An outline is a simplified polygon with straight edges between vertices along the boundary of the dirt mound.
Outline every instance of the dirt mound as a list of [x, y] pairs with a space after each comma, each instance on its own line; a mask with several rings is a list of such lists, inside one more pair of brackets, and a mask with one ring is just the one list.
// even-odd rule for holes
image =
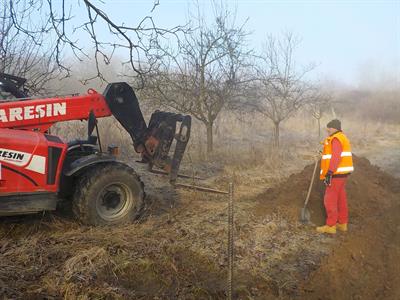
[[334, 247], [333, 251], [321, 261], [319, 268], [302, 284], [302, 298], [307, 299], [376, 299], [400, 299], [400, 266], [399, 262], [400, 256], [400, 204], [375, 213], [375, 215], [365, 219], [358, 227], [354, 225], [348, 235]]
[[[346, 188], [348, 197], [350, 220], [350, 231], [346, 234], [338, 234], [334, 237], [325, 237], [333, 241], [333, 246], [328, 254], [321, 260], [317, 269], [312, 271], [297, 288], [297, 298], [302, 299], [400, 299], [400, 266], [398, 262], [400, 258], [400, 180], [393, 177], [370, 163], [366, 158], [354, 157], [355, 172], [349, 177]], [[275, 187], [258, 196], [254, 211], [259, 217], [278, 211], [287, 216], [294, 221], [299, 219], [313, 169], [313, 165], [308, 165], [300, 173], [291, 175], [288, 179]], [[314, 184], [309, 204], [309, 208], [311, 212], [311, 221], [316, 224], [323, 224], [325, 220], [325, 211], [323, 205], [324, 185], [317, 179]], [[314, 228], [309, 229], [316, 236], [322, 236], [315, 233]]]
[[[359, 218], [371, 216], [384, 209], [393, 205], [397, 198], [396, 194], [400, 192], [400, 181], [381, 170], [379, 167], [373, 165], [365, 158], [354, 156], [354, 162], [355, 170], [348, 179], [346, 188], [349, 208], [350, 219], [350, 223], [354, 222]], [[283, 211], [293, 219], [298, 219], [300, 215], [300, 211], [304, 203], [314, 167], [312, 164], [305, 167], [300, 173], [294, 174], [277, 186], [269, 189], [257, 197], [259, 203], [255, 210], [257, 215], [267, 214], [278, 209]], [[317, 173], [309, 200], [308, 207], [311, 213], [311, 221], [316, 224], [323, 224], [326, 216], [323, 204], [323, 197], [325, 188]]]

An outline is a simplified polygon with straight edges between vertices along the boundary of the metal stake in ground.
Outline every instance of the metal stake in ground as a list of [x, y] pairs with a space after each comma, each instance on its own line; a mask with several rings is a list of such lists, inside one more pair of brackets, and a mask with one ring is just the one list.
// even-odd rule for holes
[[227, 298], [228, 300], [232, 300], [233, 284], [233, 274], [234, 252], [234, 222], [233, 189], [233, 183], [229, 183], [229, 191], [228, 214], [228, 269], [227, 292]]

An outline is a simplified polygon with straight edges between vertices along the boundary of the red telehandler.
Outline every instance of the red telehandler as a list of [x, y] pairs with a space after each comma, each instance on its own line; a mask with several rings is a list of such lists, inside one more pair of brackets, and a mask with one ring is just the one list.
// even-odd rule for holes
[[[129, 134], [132, 139], [135, 151], [141, 154], [142, 162], [149, 164], [149, 169], [156, 167], [168, 173], [170, 182], [174, 184], [178, 175], [179, 166], [190, 136], [191, 116], [159, 111], [153, 113], [147, 126], [132, 88], [126, 82], [110, 83], [102, 94], [90, 88], [88, 94], [48, 98], [37, 98], [29, 97], [23, 87], [26, 80], [16, 76], [0, 73], [0, 150], [0, 216], [35, 213], [40, 211], [55, 210], [60, 199], [71, 199], [74, 213], [82, 223], [93, 225], [120, 224], [139, 218], [145, 204], [143, 183], [133, 169], [116, 158], [117, 147], [111, 145], [105, 152], [101, 143], [96, 119], [113, 115]], [[71, 120], [88, 120], [88, 139], [65, 142], [59, 137], [51, 134], [49, 129], [56, 123]], [[92, 134], [95, 128], [98, 135]], [[170, 149], [173, 154], [169, 155]]]

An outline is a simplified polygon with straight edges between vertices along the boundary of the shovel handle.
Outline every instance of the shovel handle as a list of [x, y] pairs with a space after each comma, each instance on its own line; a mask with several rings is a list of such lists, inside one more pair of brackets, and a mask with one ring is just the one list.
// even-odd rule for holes
[[318, 160], [316, 160], [314, 166], [314, 168], [312, 176], [308, 190], [305, 202], [304, 201], [304, 206], [305, 208], [307, 204], [310, 196], [313, 184], [316, 171], [318, 163]]

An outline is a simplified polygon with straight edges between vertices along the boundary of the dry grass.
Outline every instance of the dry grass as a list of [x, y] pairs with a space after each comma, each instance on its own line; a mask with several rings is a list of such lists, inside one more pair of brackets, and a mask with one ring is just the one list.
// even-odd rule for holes
[[[174, 226], [155, 232], [151, 225], [157, 226], [157, 222], [151, 220], [147, 223], [132, 225], [113, 229], [103, 228], [76, 227], [74, 223], [55, 221], [63, 226], [62, 230], [56, 226], [52, 230], [43, 232], [43, 228], [28, 236], [23, 235], [18, 239], [2, 239], [1, 266], [0, 283], [7, 282], [1, 285], [3, 295], [20, 298], [24, 295], [31, 297], [45, 296], [64, 297], [68, 299], [88, 299], [109, 297], [119, 299], [134, 297], [141, 298], [152, 296], [172, 297], [172, 293], [183, 293], [198, 298], [196, 295], [216, 295], [223, 294], [223, 279], [218, 268], [208, 258], [197, 252], [192, 252], [184, 237], [177, 235], [178, 228]], [[53, 220], [42, 221], [45, 227], [51, 227]], [[10, 281], [10, 274], [15, 274], [14, 281]], [[37, 277], [37, 282], [31, 280]]]

